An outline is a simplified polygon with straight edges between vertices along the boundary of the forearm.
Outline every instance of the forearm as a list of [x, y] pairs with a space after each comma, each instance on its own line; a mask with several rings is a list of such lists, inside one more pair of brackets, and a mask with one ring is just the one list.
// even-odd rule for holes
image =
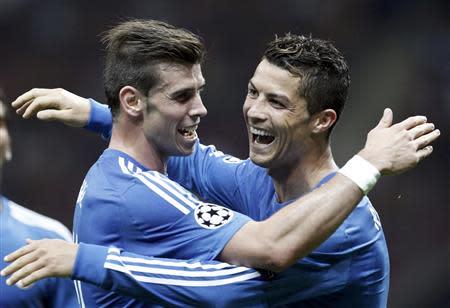
[[[254, 291], [255, 285], [259, 285], [261, 281], [259, 273], [253, 269], [233, 266], [215, 261], [184, 260], [157, 258], [140, 255], [123, 251], [117, 248], [110, 248], [94, 245], [80, 244], [72, 279], [76, 279], [99, 286], [105, 289], [136, 298], [150, 303], [173, 307], [196, 306], [208, 306], [229, 307], [238, 305], [246, 301], [250, 303], [259, 302], [260, 294]], [[219, 297], [221, 302], [216, 302]], [[234, 292], [239, 289], [239, 293]]]
[[221, 260], [235, 264], [239, 264], [256, 268], [262, 268], [277, 271], [281, 271], [309, 253], [331, 235], [354, 209], [363, 196], [362, 190], [352, 181], [345, 176], [338, 173], [334, 178], [324, 185], [282, 209], [265, 221], [248, 223], [240, 230], [225, 248], [221, 255]]

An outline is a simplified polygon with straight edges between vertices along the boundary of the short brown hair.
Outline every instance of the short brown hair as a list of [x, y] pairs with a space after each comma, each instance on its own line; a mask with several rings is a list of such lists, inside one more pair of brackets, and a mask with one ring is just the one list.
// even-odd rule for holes
[[106, 51], [104, 75], [104, 86], [108, 104], [114, 117], [119, 109], [119, 93], [121, 88], [128, 85], [135, 87], [145, 95], [158, 83], [158, 76], [153, 65], [163, 62], [171, 62], [193, 64], [201, 63], [204, 56], [204, 46], [200, 37], [187, 30], [156, 20], [130, 20], [120, 24], [105, 33], [102, 40], [106, 45]]
[[349, 68], [343, 56], [333, 45], [330, 41], [297, 35], [289, 33], [281, 37], [276, 37], [273, 41], [269, 43], [264, 54], [264, 58], [271, 63], [288, 71], [301, 79], [299, 87], [299, 95], [306, 99], [308, 111], [311, 115], [326, 109], [334, 109], [339, 119], [339, 117], [344, 107], [350, 84]]

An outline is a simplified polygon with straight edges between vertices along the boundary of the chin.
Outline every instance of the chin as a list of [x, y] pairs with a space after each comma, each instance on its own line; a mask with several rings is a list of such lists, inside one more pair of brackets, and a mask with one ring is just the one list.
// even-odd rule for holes
[[264, 168], [268, 168], [270, 164], [270, 160], [263, 156], [254, 154], [251, 151], [249, 157], [252, 162], [257, 165]]

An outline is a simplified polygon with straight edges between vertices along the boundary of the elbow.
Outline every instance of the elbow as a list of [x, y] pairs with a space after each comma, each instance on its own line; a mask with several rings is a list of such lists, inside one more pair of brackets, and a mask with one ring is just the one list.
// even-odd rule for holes
[[296, 259], [294, 255], [290, 251], [286, 251], [286, 249], [282, 249], [279, 245], [274, 244], [272, 245], [267, 245], [271, 248], [265, 249], [265, 261], [263, 267], [266, 270], [277, 272], [281, 272], [285, 270], [295, 263]]
[[278, 255], [272, 255], [269, 260], [265, 269], [278, 273], [283, 271], [290, 267], [294, 262], [291, 261], [291, 259]]

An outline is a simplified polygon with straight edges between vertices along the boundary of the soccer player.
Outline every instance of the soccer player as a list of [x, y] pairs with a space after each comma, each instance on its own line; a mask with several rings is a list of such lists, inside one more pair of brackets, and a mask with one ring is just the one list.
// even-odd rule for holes
[[[275, 191], [277, 191], [278, 197], [278, 201], [288, 201], [278, 205], [278, 207], [287, 207], [272, 217], [274, 218], [283, 217], [288, 220], [279, 220], [280, 225], [290, 221], [287, 217], [293, 218], [288, 213], [298, 201], [294, 202], [291, 206], [287, 206], [290, 200], [295, 199], [304, 194], [317, 183], [311, 183], [312, 180], [320, 181], [320, 174], [328, 170], [332, 174], [337, 168], [329, 155], [322, 159], [323, 168], [316, 174], [310, 178], [306, 178], [307, 169], [299, 173], [295, 171], [297, 177], [300, 173], [304, 178], [296, 179], [288, 174], [301, 166], [298, 166], [292, 170], [284, 167], [291, 167], [296, 165], [291, 163], [298, 160], [297, 156], [299, 152], [304, 155], [310, 151], [309, 158], [313, 158], [321, 151], [330, 154], [328, 140], [329, 130], [334, 124], [340, 110], [336, 111], [330, 107], [323, 110], [318, 107], [319, 114], [310, 111], [305, 102], [296, 92], [298, 87], [299, 77], [293, 77], [286, 69], [278, 67], [265, 58], [260, 64], [250, 84], [249, 93], [244, 109], [247, 110], [246, 114], [249, 125], [249, 130], [251, 138], [251, 155], [252, 160], [262, 166], [267, 168], [275, 183], [270, 182], [270, 178], [265, 176], [266, 170], [255, 166], [250, 161], [242, 162], [226, 157], [210, 148], [206, 148], [201, 146], [197, 146], [195, 155], [191, 156], [184, 164], [183, 159], [171, 159], [169, 163], [169, 174], [177, 178], [176, 173], [171, 174], [172, 167], [178, 164], [182, 167], [179, 174], [183, 174], [193, 166], [202, 166], [205, 168], [199, 170], [197, 175], [183, 177], [186, 185], [190, 185], [202, 193], [208, 198], [223, 202], [236, 208], [241, 207], [256, 219], [260, 220], [266, 218], [279, 208], [272, 206], [271, 202], [277, 201]], [[240, 230], [226, 246], [220, 257], [228, 261], [253, 266], [279, 270], [284, 268], [286, 264], [292, 263], [292, 258], [288, 257], [290, 261], [282, 264], [282, 266], [268, 266], [268, 264], [255, 262], [249, 255], [256, 254], [261, 252], [249, 249], [245, 246], [236, 246], [232, 249], [227, 250], [229, 245], [233, 246], [233, 240], [240, 237]], [[288, 288], [280, 294], [272, 293], [273, 298], [268, 300], [274, 300], [277, 304], [286, 295], [291, 296], [287, 302], [293, 303], [312, 295], [317, 296], [318, 289], [310, 292], [314, 293], [302, 295], [299, 289], [299, 285], [295, 285], [295, 291]], [[221, 186], [201, 188], [201, 178], [209, 176], [204, 171], [210, 171], [214, 170], [219, 171], [210, 178], [215, 184], [222, 176], [231, 181]], [[415, 127], [411, 132], [415, 137], [419, 137], [421, 141], [415, 140], [421, 145], [417, 148], [422, 148], [430, 136], [426, 137], [426, 133], [433, 130], [431, 123], [424, 126]], [[362, 219], [366, 222], [371, 222], [375, 226], [377, 217], [373, 212], [366, 198], [357, 219]], [[147, 134], [154, 133], [158, 133], [157, 138], [166, 137], [166, 141], [170, 140], [161, 129], [166, 123], [161, 123], [161, 112], [158, 117], [152, 117], [156, 122], [148, 123], [146, 127], [155, 130], [146, 130]], [[310, 279], [305, 275], [297, 280], [309, 286], [310, 282], [318, 281], [325, 278], [326, 271], [321, 271], [321, 275], [313, 275], [314, 270], [310, 270]], [[344, 81], [343, 88], [337, 99], [345, 100], [346, 93], [349, 81], [345, 65], [337, 68], [342, 70], [342, 76], [340, 76]], [[133, 174], [140, 174], [139, 169], [136, 168], [136, 161], [129, 165], [124, 161], [120, 167], [127, 172]], [[178, 133], [191, 139], [196, 139], [194, 129], [186, 128], [177, 128]], [[280, 275], [274, 279], [272, 284], [277, 284], [277, 281], [283, 282], [283, 286], [288, 280], [296, 277]], [[280, 110], [275, 121], [269, 121], [267, 118], [271, 106], [274, 115], [279, 110]], [[329, 268], [331, 265], [336, 266], [332, 270], [328, 270], [329, 274], [333, 274], [333, 270], [339, 269], [339, 261], [334, 264], [325, 264], [322, 268]], [[315, 231], [302, 235], [311, 239], [318, 235]], [[365, 240], [366, 238], [362, 236], [363, 231], [357, 230], [355, 238]], [[262, 126], [267, 126], [269, 122], [274, 122], [275, 126], [270, 129], [258, 125], [262, 123], [267, 123]], [[405, 129], [405, 123], [391, 127], [400, 130]], [[368, 237], [372, 236], [376, 239], [381, 238], [383, 242], [382, 233], [377, 235], [369, 234]], [[322, 264], [318, 264], [319, 258], [315, 258], [316, 273]], [[253, 200], [250, 192], [262, 191], [261, 195], [255, 195]], [[261, 179], [261, 182], [257, 181], [253, 184], [247, 180], [251, 178]], [[271, 84], [276, 80], [280, 80], [280, 84], [275, 82], [275, 90], [270, 89]], [[314, 220], [305, 222], [305, 226], [314, 226]], [[200, 221], [206, 227], [210, 227], [211, 221]], [[388, 111], [382, 122], [387, 121], [386, 119], [392, 116]], [[290, 131], [285, 128], [292, 125], [297, 129]], [[299, 185], [297, 180], [304, 180], [305, 186]], [[324, 190], [322, 188], [318, 188], [311, 196]], [[331, 174], [320, 182], [326, 182], [332, 176]], [[248, 255], [240, 255], [245, 250], [249, 251]], [[401, 148], [401, 152], [407, 153], [407, 148]], [[336, 180], [340, 175], [333, 177], [330, 183]], [[44, 101], [37, 99], [34, 103], [38, 104]], [[337, 58], [338, 63], [340, 61], [339, 54], [334, 54]], [[28, 99], [24, 99], [26, 95], [21, 99], [28, 104]], [[263, 234], [264, 229], [260, 229], [254, 228]], [[299, 148], [294, 147], [295, 143], [300, 144]], [[268, 243], [270, 243], [271, 236], [267, 236]], [[114, 139], [114, 128], [111, 142], [112, 143]], [[227, 256], [230, 250], [234, 255]], [[249, 185], [248, 191], [246, 191], [245, 185]], [[408, 129], [415, 125], [408, 124]], [[305, 209], [305, 202], [300, 209]], [[287, 118], [287, 122], [285, 126], [282, 125]], [[285, 185], [292, 182], [296, 185]], [[284, 151], [284, 147], [288, 147], [288, 151]], [[270, 223], [269, 226], [274, 227], [274, 223]], [[254, 102], [258, 107], [251, 106]], [[331, 70], [332, 65], [325, 70]], [[295, 189], [297, 184], [301, 189]], [[289, 246], [293, 244], [291, 238]], [[243, 194], [242, 192], [248, 192], [248, 195]], [[269, 222], [272, 218], [265, 221], [263, 222]], [[288, 88], [282, 88], [285, 84]], [[310, 170], [316, 169], [310, 166]], [[330, 187], [327, 183], [324, 187]], [[305, 201], [309, 200], [305, 195]], [[249, 205], [252, 201], [255, 205]], [[315, 246], [319, 242], [313, 242]], [[289, 248], [295, 250], [294, 246]], [[316, 146], [315, 151], [311, 150]], [[343, 203], [348, 204], [344, 199]], [[192, 128], [197, 124], [192, 124]], [[138, 166], [142, 170], [143, 166]], [[268, 203], [268, 208], [264, 203]], [[321, 211], [317, 207], [316, 211]], [[93, 111], [98, 110], [94, 107]], [[83, 195], [83, 188], [82, 191], [80, 195]], [[41, 95], [44, 92], [40, 90]], [[273, 157], [269, 155], [274, 153]], [[328, 174], [322, 174], [323, 177]], [[280, 183], [285, 180], [286, 183]], [[257, 99], [260, 94], [261, 98]], [[341, 100], [339, 103], [344, 104]], [[283, 173], [279, 172], [284, 169]], [[349, 197], [344, 195], [343, 198]], [[162, 95], [161, 99], [165, 99]], [[302, 273], [301, 270], [297, 273]], [[294, 117], [296, 114], [298, 118]], [[300, 165], [304, 167], [305, 164]], [[293, 220], [297, 222], [301, 221]]]
[[[39, 239], [44, 238], [63, 239], [67, 241], [71, 241], [71, 234], [62, 224], [55, 220], [34, 212], [15, 203], [0, 194], [0, 254], [1, 258], [0, 265], [2, 268], [7, 265], [3, 260], [4, 256], [14, 251], [23, 245], [27, 238]], [[21, 289], [9, 286], [5, 283], [5, 279], [3, 276], [0, 281], [0, 306], [5, 308], [12, 307], [78, 307], [74, 286], [72, 281], [68, 279], [56, 278], [49, 278], [38, 282], [27, 289]], [[6, 121], [6, 107], [0, 98], [0, 172], [1, 174], [2, 165], [12, 157], [11, 152], [10, 139], [7, 128]]]

